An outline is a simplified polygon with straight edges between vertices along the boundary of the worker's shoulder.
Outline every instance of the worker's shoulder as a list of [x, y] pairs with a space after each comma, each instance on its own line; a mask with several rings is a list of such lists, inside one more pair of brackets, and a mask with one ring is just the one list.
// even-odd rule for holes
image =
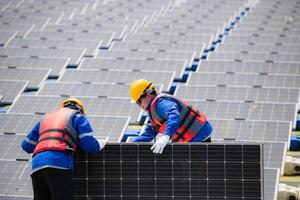
[[73, 122], [80, 123], [84, 122], [84, 123], [88, 122], [88, 118], [84, 115], [79, 112], [77, 113], [75, 113], [73, 117]]

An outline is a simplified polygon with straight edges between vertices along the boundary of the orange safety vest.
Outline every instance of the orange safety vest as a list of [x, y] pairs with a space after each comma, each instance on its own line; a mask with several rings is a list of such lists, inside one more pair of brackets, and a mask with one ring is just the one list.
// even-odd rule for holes
[[151, 122], [154, 127], [158, 132], [163, 133], [164, 133], [166, 125], [166, 120], [161, 117], [156, 108], [157, 100], [162, 97], [165, 98], [169, 98], [174, 100], [181, 106], [180, 117], [181, 122], [175, 134], [173, 135], [172, 140], [174, 142], [188, 142], [190, 141], [196, 136], [207, 120], [206, 116], [191, 105], [189, 104], [185, 101], [174, 96], [166, 94], [159, 94], [155, 96], [150, 105], [150, 109], [148, 112], [150, 119]]
[[40, 122], [38, 143], [32, 155], [34, 155], [40, 152], [48, 150], [71, 151], [73, 154], [76, 150], [76, 147], [79, 139], [78, 138], [77, 131], [73, 128], [72, 121], [74, 115], [80, 111], [67, 108], [63, 108], [59, 110], [48, 114], [47, 114], [41, 122]]

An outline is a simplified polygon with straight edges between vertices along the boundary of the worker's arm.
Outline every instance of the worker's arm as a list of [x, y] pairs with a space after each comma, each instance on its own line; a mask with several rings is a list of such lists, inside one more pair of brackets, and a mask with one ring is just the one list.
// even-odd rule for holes
[[80, 147], [83, 151], [93, 153], [97, 153], [106, 145], [104, 144], [99, 144], [99, 143], [95, 137], [93, 135], [93, 131], [90, 124], [85, 116], [80, 114], [76, 114], [73, 119], [73, 125], [77, 132], [78, 132]]
[[162, 134], [167, 135], [169, 135], [171, 139], [179, 127], [181, 121], [180, 119], [180, 115], [181, 107], [175, 100], [167, 98], [160, 98], [157, 103], [157, 111], [162, 118], [166, 120], [166, 125], [165, 132]]
[[155, 129], [153, 129], [152, 125], [149, 123], [145, 129], [143, 133], [142, 133], [137, 137], [132, 140], [132, 142], [151, 142], [156, 136], [158, 134], [156, 130], [155, 132]]
[[161, 137], [155, 142], [151, 148], [152, 151], [153, 149], [153, 153], [156, 153], [161, 154], [169, 141], [173, 136], [178, 128], [180, 123], [180, 113], [179, 106], [175, 100], [167, 98], [162, 98], [158, 100], [157, 107], [157, 111], [160, 116], [166, 121], [166, 127], [162, 137]]
[[23, 141], [21, 147], [22, 145], [22, 149], [28, 153], [33, 153], [34, 150], [37, 144], [38, 139], [39, 135], [39, 127], [40, 123], [37, 123], [34, 127], [28, 134]]

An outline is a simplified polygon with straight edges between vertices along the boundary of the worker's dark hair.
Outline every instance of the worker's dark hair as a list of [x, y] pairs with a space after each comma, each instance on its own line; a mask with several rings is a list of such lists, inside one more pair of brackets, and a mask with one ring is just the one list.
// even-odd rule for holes
[[63, 106], [66, 108], [68, 108], [80, 111], [80, 108], [75, 104], [77, 103], [72, 102], [68, 102]]
[[150, 94], [155, 95], [158, 93], [156, 91], [154, 87]]

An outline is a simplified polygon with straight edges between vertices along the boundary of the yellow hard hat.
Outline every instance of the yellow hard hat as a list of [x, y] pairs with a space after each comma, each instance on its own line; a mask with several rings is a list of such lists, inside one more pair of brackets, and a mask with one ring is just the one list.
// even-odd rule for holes
[[60, 106], [62, 108], [69, 106], [74, 106], [79, 109], [80, 112], [85, 115], [86, 113], [86, 111], [83, 104], [79, 99], [74, 98], [70, 98], [68, 99], [63, 101]]
[[145, 79], [138, 79], [131, 84], [130, 89], [131, 102], [135, 102], [144, 94], [151, 92], [153, 89], [154, 91], [154, 85], [149, 81]]

